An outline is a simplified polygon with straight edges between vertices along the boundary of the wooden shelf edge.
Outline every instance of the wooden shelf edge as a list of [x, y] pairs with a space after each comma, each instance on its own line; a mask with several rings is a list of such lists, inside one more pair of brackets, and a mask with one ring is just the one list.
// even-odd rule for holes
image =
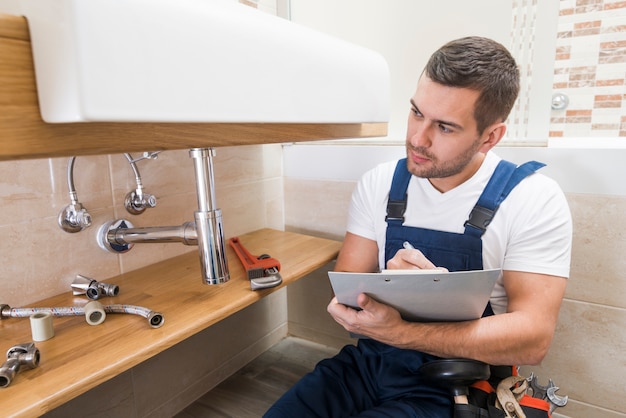
[[0, 38], [7, 38], [30, 42], [30, 36], [26, 19], [22, 16], [18, 16], [2, 13], [0, 13]]

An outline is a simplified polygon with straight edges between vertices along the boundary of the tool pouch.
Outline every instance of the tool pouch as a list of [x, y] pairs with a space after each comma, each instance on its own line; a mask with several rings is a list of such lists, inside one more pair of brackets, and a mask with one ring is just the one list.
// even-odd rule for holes
[[551, 418], [550, 409], [549, 403], [544, 400], [532, 397], [528, 395], [524, 395], [524, 396], [519, 402], [519, 403], [527, 418]]
[[[469, 388], [469, 405], [455, 405], [455, 417], [470, 418], [506, 418], [507, 416], [504, 411], [496, 407], [496, 388], [501, 380], [507, 377], [506, 370], [510, 376], [513, 368], [506, 367], [502, 368], [498, 368], [492, 367], [492, 377], [487, 381], [479, 381], [473, 384]], [[528, 395], [524, 395], [519, 401], [520, 406], [527, 418], [551, 418], [549, 403], [544, 400], [532, 397]], [[460, 406], [463, 411], [458, 411]]]
[[[455, 415], [455, 417], [472, 418], [506, 418], [505, 412], [494, 405], [496, 400], [495, 391], [491, 393], [485, 393], [482, 389], [470, 388], [470, 405], [459, 405], [455, 406], [455, 413], [459, 412], [458, 409], [467, 410], [467, 412], [461, 412], [461, 415]], [[551, 418], [548, 402], [526, 395], [518, 403], [525, 414], [527, 418]]]

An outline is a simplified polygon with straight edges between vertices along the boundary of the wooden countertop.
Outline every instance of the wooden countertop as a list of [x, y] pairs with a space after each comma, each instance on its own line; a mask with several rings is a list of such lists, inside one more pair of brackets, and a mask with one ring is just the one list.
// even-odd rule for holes
[[0, 160], [122, 153], [129, 152], [260, 144], [350, 138], [387, 136], [387, 123], [350, 123], [346, 124], [330, 123], [326, 124], [304, 123], [82, 123], [48, 124], [41, 119], [39, 108], [28, 25], [25, 18], [0, 13]]
[[[163, 314], [164, 326], [155, 329], [150, 327], [147, 319], [137, 315], [121, 314], [107, 314], [106, 320], [100, 325], [92, 326], [87, 324], [84, 317], [55, 317], [53, 321], [55, 336], [49, 340], [35, 343], [40, 350], [41, 360], [38, 368], [20, 371], [9, 386], [0, 390], [0, 416], [38, 416], [45, 413], [238, 311], [333, 260], [338, 254], [340, 243], [336, 241], [269, 229], [263, 229], [239, 237], [243, 245], [254, 255], [267, 253], [280, 261], [283, 284], [276, 288], [252, 291], [241, 264], [230, 246], [226, 244], [231, 280], [225, 284], [209, 286], [202, 283], [197, 252], [192, 252], [106, 280], [94, 279], [119, 285], [120, 291], [118, 297], [104, 297], [98, 300], [104, 305], [121, 303], [145, 307]], [[5, 318], [0, 321], [0, 354], [4, 363], [6, 351], [14, 345], [31, 341], [30, 321], [26, 318]], [[69, 288], [67, 292], [31, 305], [37, 307], [83, 306], [88, 301], [86, 297], [75, 296]], [[0, 300], [1, 303], [10, 305], [10, 301]]]

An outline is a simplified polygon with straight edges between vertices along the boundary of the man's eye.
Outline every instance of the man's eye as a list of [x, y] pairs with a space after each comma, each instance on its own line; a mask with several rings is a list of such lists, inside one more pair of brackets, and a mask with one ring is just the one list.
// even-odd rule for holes
[[414, 115], [420, 117], [418, 116], [422, 116], [420, 112], [416, 108], [412, 108], [411, 110]]
[[447, 133], [451, 133], [453, 132], [447, 125], [441, 124], [440, 123], [439, 127], [442, 132]]

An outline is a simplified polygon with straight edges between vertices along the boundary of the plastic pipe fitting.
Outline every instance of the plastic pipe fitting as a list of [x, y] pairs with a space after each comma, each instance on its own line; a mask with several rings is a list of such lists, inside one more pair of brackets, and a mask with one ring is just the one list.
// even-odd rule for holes
[[102, 323], [106, 318], [106, 314], [103, 306], [100, 302], [94, 301], [89, 301], [84, 307], [84, 313], [86, 322], [90, 325], [98, 325]]
[[45, 341], [54, 337], [54, 331], [52, 318], [52, 314], [49, 312], [38, 312], [30, 316], [30, 321], [32, 337], [33, 341]]

